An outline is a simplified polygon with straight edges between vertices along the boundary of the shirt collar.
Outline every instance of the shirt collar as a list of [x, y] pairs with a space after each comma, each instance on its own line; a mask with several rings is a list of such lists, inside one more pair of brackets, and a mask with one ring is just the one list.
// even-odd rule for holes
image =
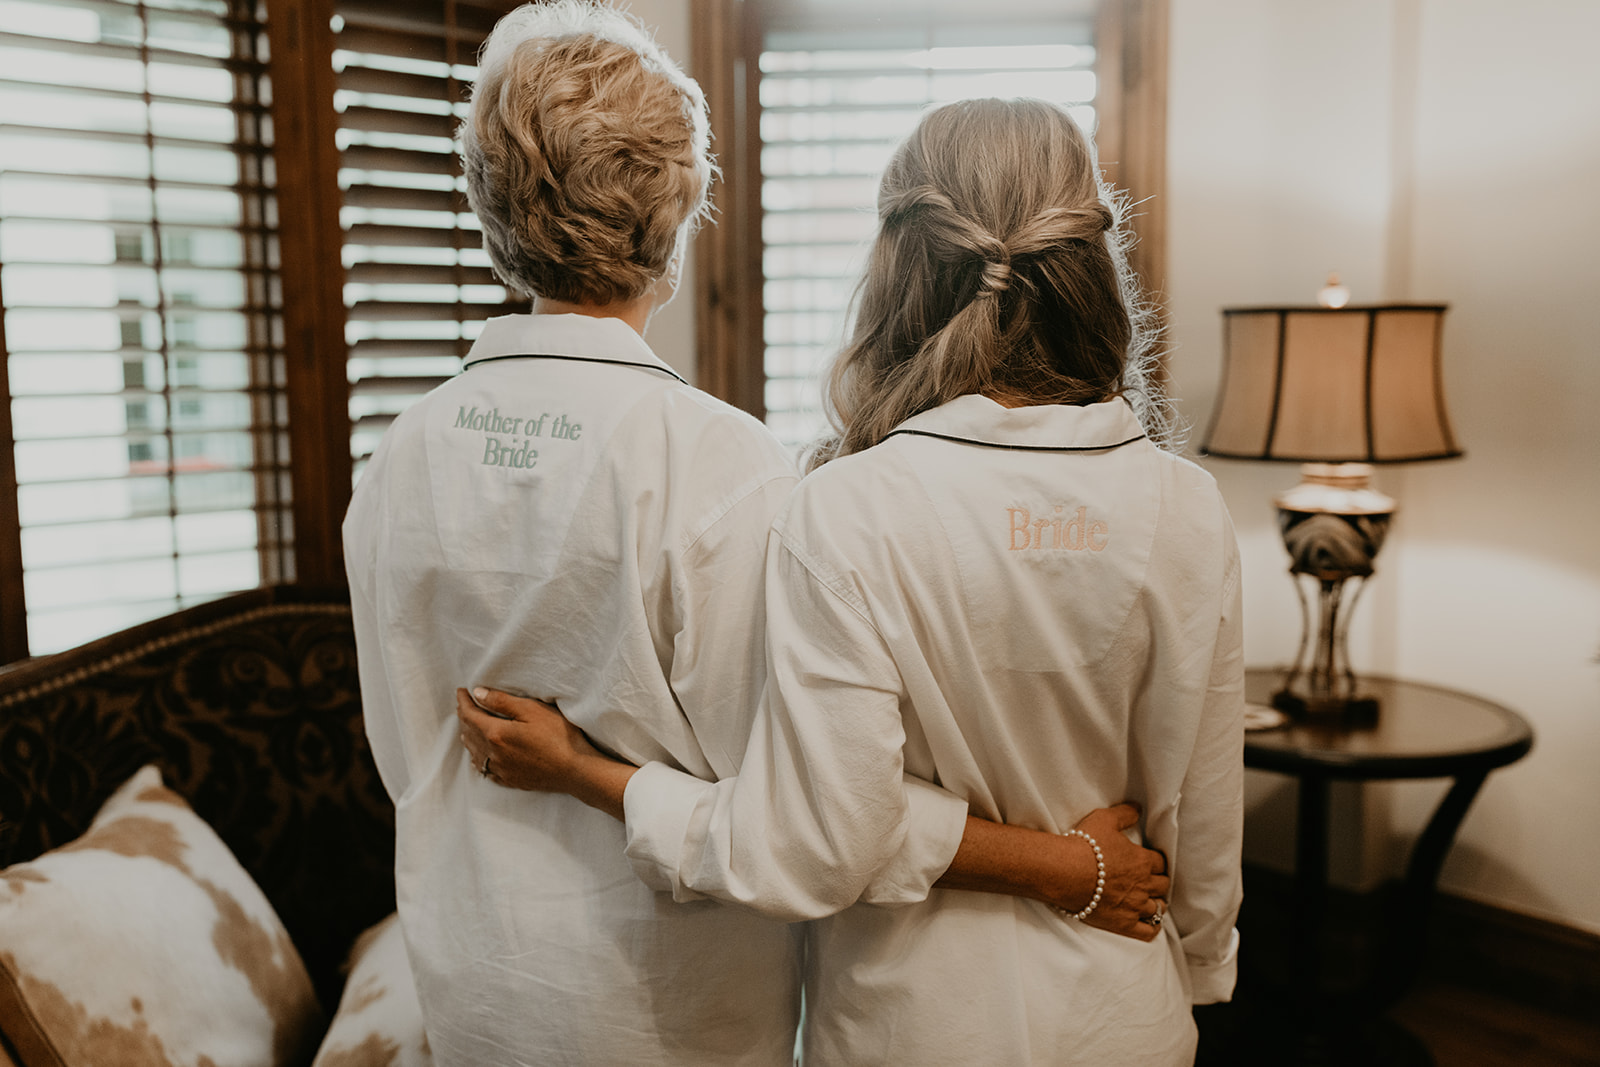
[[1086, 451], [1108, 449], [1143, 439], [1147, 435], [1124, 398], [1088, 405], [1035, 405], [1008, 409], [984, 395], [971, 394], [916, 415], [899, 425], [891, 434], [930, 436], [987, 446], [1034, 451]]
[[479, 362], [516, 355], [562, 356], [633, 365], [663, 372], [682, 380], [677, 371], [655, 354], [635, 330], [620, 319], [573, 314], [514, 314], [488, 319], [464, 361], [464, 370]]

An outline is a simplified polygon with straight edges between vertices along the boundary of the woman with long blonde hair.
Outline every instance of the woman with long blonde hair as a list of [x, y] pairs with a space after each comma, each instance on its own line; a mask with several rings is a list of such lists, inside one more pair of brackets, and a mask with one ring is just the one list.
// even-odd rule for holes
[[[1092, 148], [1063, 108], [1037, 100], [970, 100], [931, 111], [896, 153], [881, 182], [877, 234], [850, 336], [826, 387], [835, 427], [774, 525], [767, 556], [767, 686], [739, 776], [712, 784], [652, 763], [636, 770], [597, 753], [577, 730], [531, 703], [480, 690], [479, 701], [523, 721], [509, 724], [461, 707], [468, 748], [489, 753], [506, 783], [565, 792], [624, 813], [634, 871], [685, 900], [704, 893], [787, 918], [822, 916], [809, 933], [805, 1048], [807, 1064], [1187, 1064], [1196, 1052], [1191, 1004], [1228, 998], [1234, 982], [1242, 810], [1242, 676], [1238, 556], [1229, 520], [1212, 478], [1171, 451], [1164, 409], [1147, 381], [1148, 329], [1124, 255], [1123, 207], [1101, 184]], [[941, 784], [981, 817], [1065, 834], [1105, 796], [1129, 796], [1143, 805], [1142, 838], [1171, 859], [1170, 908], [1156, 902], [1145, 917], [1155, 942], [1115, 937], [1029, 899], [940, 888], [908, 907], [844, 906], [889, 857], [902, 772]]]

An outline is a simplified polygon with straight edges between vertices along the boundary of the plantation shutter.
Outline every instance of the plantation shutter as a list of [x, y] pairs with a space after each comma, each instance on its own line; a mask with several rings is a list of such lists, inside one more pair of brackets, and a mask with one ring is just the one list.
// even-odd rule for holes
[[835, 9], [801, 4], [773, 9], [761, 35], [759, 102], [760, 165], [763, 257], [763, 318], [766, 422], [782, 442], [799, 447], [826, 427], [820, 401], [820, 371], [844, 341], [848, 304], [875, 229], [877, 181], [892, 152], [928, 107], [969, 97], [1037, 96], [1066, 105], [1085, 130], [1094, 131], [1096, 89], [1093, 15], [1063, 16], [1039, 22], [1005, 21], [988, 12], [985, 24], [904, 9], [865, 25], [844, 23]]
[[0, 661], [54, 651], [224, 593], [293, 577], [274, 214], [265, 123], [264, 29], [254, 0], [9, 0], [0, 9], [0, 396], [14, 443], [15, 497], [0, 500]]
[[454, 137], [456, 123], [464, 116], [478, 49], [500, 15], [517, 5], [499, 0], [337, 0], [335, 55], [342, 187], [352, 454], [359, 470], [396, 414], [458, 369], [487, 317], [528, 309], [493, 278], [475, 219], [468, 208]]

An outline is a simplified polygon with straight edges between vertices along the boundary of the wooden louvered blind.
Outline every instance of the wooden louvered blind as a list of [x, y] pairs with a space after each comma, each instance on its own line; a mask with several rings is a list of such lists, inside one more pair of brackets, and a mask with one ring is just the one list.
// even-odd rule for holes
[[396, 414], [460, 368], [462, 358], [487, 317], [525, 309], [492, 275], [476, 221], [468, 209], [454, 136], [476, 74], [476, 53], [498, 17], [517, 5], [507, 2], [338, 0], [334, 56], [343, 202], [345, 289], [353, 455], [358, 469]]
[[220, 594], [292, 577], [275, 212], [270, 179], [263, 29], [255, 0], [9, 0], [0, 6], [0, 400], [0, 435], [13, 438], [16, 508], [0, 507], [0, 660], [59, 649]]

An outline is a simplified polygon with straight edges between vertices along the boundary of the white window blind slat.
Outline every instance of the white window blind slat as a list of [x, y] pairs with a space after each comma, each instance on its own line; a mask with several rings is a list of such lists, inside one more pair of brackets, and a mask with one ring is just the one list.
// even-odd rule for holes
[[281, 364], [265, 115], [261, 12], [243, 0], [0, 0], [0, 270], [30, 652], [51, 652], [207, 598], [289, 576]]

